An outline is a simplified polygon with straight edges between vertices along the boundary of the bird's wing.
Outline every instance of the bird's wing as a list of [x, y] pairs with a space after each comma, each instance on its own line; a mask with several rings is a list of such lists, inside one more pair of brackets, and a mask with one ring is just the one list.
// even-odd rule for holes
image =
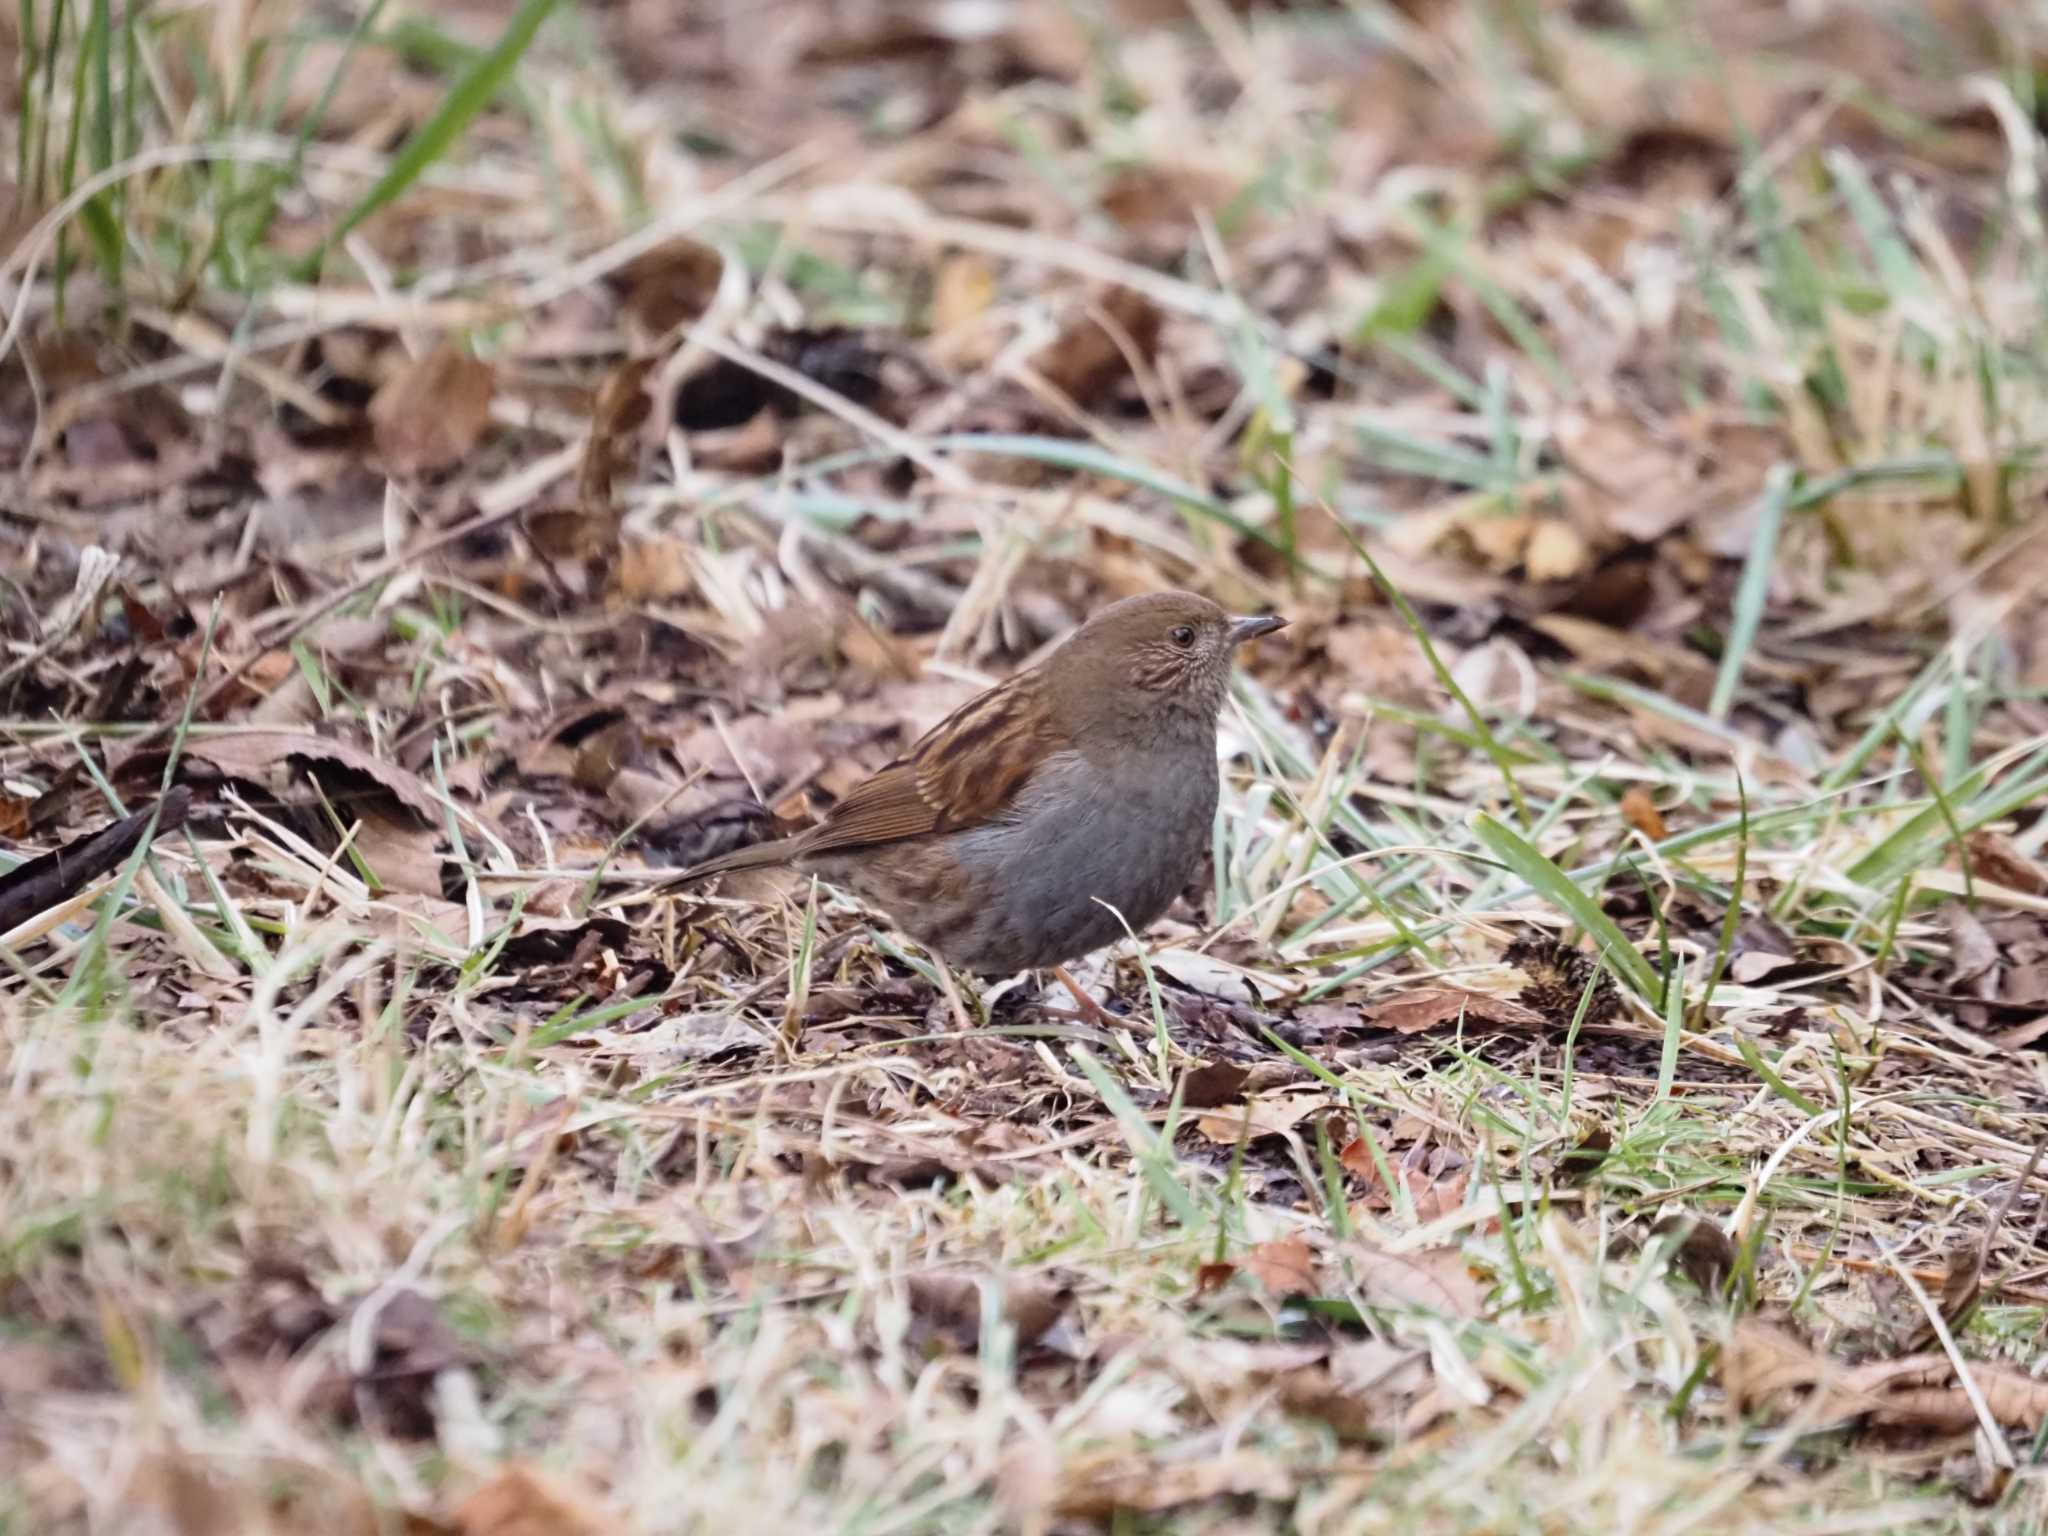
[[1000, 817], [1039, 766], [1068, 745], [1052, 725], [1043, 701], [1041, 676], [1034, 668], [969, 701], [925, 734], [903, 755], [854, 788], [820, 823], [802, 836], [802, 856], [830, 853], [976, 826]]

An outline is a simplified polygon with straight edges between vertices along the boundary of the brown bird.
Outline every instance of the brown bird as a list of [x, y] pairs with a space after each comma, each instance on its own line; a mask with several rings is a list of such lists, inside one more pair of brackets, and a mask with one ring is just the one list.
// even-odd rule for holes
[[1218, 801], [1217, 726], [1235, 648], [1285, 625], [1277, 616], [1234, 617], [1198, 594], [1168, 592], [1124, 599], [1098, 612], [1037, 665], [972, 699], [841, 800], [821, 822], [794, 836], [738, 850], [682, 872], [685, 883], [737, 870], [785, 864], [851, 892], [957, 967], [989, 977], [1063, 964], [1153, 922], [1192, 878], [1210, 841]]

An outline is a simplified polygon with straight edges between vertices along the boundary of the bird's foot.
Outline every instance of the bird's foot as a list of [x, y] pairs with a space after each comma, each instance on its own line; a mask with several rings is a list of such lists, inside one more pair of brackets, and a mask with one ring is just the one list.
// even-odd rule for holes
[[1051, 973], [1076, 1001], [1079, 1009], [1070, 1016], [1066, 1010], [1049, 1009], [1045, 1011], [1078, 1018], [1099, 1028], [1110, 1028], [1124, 1021], [1097, 1002], [1071, 975], [1063, 966], [1054, 966]]

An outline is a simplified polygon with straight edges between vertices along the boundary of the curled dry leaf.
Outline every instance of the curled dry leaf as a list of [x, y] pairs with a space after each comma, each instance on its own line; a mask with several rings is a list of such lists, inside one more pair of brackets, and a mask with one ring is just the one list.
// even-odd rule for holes
[[978, 252], [950, 252], [939, 264], [934, 276], [930, 320], [931, 329], [936, 336], [945, 337], [977, 320], [993, 304], [997, 291], [997, 280], [994, 268], [987, 258]]
[[1720, 1290], [1734, 1271], [1739, 1258], [1734, 1242], [1720, 1226], [1713, 1222], [1680, 1212], [1660, 1218], [1652, 1228], [1652, 1236], [1672, 1238], [1671, 1263], [1704, 1293], [1713, 1294]]
[[1293, 1492], [1294, 1480], [1286, 1465], [1262, 1453], [1242, 1450], [1200, 1459], [1169, 1462], [1152, 1460], [1126, 1452], [1108, 1451], [1066, 1462], [1054, 1509], [1069, 1518], [1104, 1519], [1121, 1511], [1156, 1512], [1226, 1495], [1283, 1499]]
[[651, 355], [629, 359], [608, 374], [593, 404], [591, 428], [578, 471], [578, 508], [588, 517], [616, 527], [613, 496], [616, 478], [631, 471], [638, 459], [640, 433], [652, 414], [652, 402], [646, 387], [657, 357]]
[[[1847, 1386], [1872, 1399], [1870, 1410], [1874, 1422], [1946, 1433], [1972, 1429], [1979, 1421], [1945, 1351], [1869, 1363], [1848, 1373]], [[1970, 1361], [1970, 1374], [1995, 1422], [2031, 1433], [2048, 1420], [2048, 1385], [2012, 1366], [1996, 1362]]]
[[1621, 814], [1628, 824], [1653, 841], [1661, 841], [1669, 835], [1668, 826], [1647, 788], [1639, 784], [1632, 785], [1624, 792], [1620, 805]]
[[1949, 931], [1951, 949], [1950, 982], [1956, 989], [1989, 1000], [1998, 996], [2000, 976], [2000, 947], [1985, 925], [1960, 901], [1943, 902], [1940, 914]]
[[1457, 1247], [1444, 1246], [1397, 1254], [1359, 1238], [1345, 1243], [1340, 1251], [1347, 1277], [1357, 1285], [1367, 1304], [1428, 1312], [1454, 1320], [1475, 1319], [1484, 1313], [1486, 1289], [1478, 1283]]
[[1837, 1363], [1817, 1353], [1783, 1323], [1753, 1314], [1739, 1320], [1721, 1349], [1718, 1365], [1723, 1385], [1738, 1412], [1789, 1411], [1802, 1401], [1815, 1423], [1827, 1423], [1862, 1411], [1869, 1405], [1861, 1394], [1848, 1386]]
[[1132, 371], [1133, 361], [1148, 367], [1157, 353], [1164, 320], [1163, 314], [1152, 301], [1131, 289], [1117, 288], [1106, 291], [1036, 356], [1033, 363], [1042, 377], [1085, 410], [1100, 407]]
[[1306, 1240], [1297, 1235], [1260, 1244], [1242, 1256], [1239, 1265], [1276, 1298], [1317, 1295], [1322, 1290], [1314, 1259]]
[[1242, 1136], [1252, 1140], [1285, 1134], [1301, 1121], [1328, 1104], [1327, 1097], [1319, 1092], [1278, 1096], [1252, 1101], [1241, 1109], [1233, 1108], [1202, 1116], [1196, 1123], [1196, 1130], [1208, 1140], [1219, 1145], [1235, 1146]]
[[1639, 419], [1619, 413], [1592, 414], [1572, 412], [1559, 421], [1555, 441], [1570, 471], [1564, 482], [1564, 500], [1579, 527], [1594, 538], [1654, 540], [1684, 523], [1693, 511], [1692, 491], [1699, 479], [1694, 457], [1684, 443], [1659, 435]]
[[[1965, 1431], [1978, 1425], [1977, 1413], [1946, 1352], [1922, 1353], [1848, 1368], [1815, 1350], [1781, 1321], [1750, 1315], [1737, 1323], [1722, 1348], [1719, 1364], [1723, 1384], [1739, 1412], [1801, 1413], [1816, 1426], [1865, 1415], [1874, 1423], [1941, 1433]], [[2048, 1385], [2003, 1362], [1972, 1361], [1967, 1368], [1993, 1419], [2004, 1427], [2035, 1433], [2048, 1418]]]
[[659, 336], [679, 325], [702, 318], [716, 297], [724, 270], [724, 259], [717, 250], [684, 236], [663, 242], [626, 263], [610, 275], [606, 281], [631, 319], [649, 335]]
[[388, 471], [396, 476], [412, 476], [445, 469], [459, 462], [476, 446], [487, 426], [495, 385], [491, 367], [452, 343], [445, 342], [405, 366], [380, 388], [368, 407], [375, 443]]
[[2030, 895], [2048, 894], [2048, 874], [2004, 835], [1989, 830], [1981, 829], [1967, 836], [1966, 847], [1971, 870], [1975, 878]]
[[994, 1285], [1000, 1288], [1001, 1317], [1014, 1331], [1019, 1348], [1036, 1344], [1060, 1321], [1073, 1297], [1070, 1289], [1045, 1276], [1019, 1276], [1004, 1280], [970, 1273], [935, 1271], [908, 1276], [906, 1285], [913, 1318], [928, 1341], [944, 1341], [960, 1352], [976, 1351], [982, 1335], [985, 1287]]
[[190, 739], [184, 747], [187, 755], [205, 762], [225, 774], [268, 784], [279, 765], [291, 761], [317, 772], [323, 768], [364, 776], [430, 823], [440, 824], [446, 811], [432, 787], [416, 774], [347, 741], [302, 732], [246, 731]]
[[1234, 1062], [1220, 1061], [1202, 1065], [1187, 1072], [1182, 1083], [1182, 1105], [1189, 1109], [1208, 1109], [1232, 1103], [1238, 1099], [1251, 1075], [1250, 1068]]
[[[1462, 1205], [1470, 1182], [1470, 1167], [1444, 1148], [1418, 1143], [1399, 1159], [1389, 1159], [1396, 1178], [1406, 1186], [1417, 1221], [1427, 1223], [1449, 1214]], [[1340, 1164], [1364, 1183], [1366, 1191], [1362, 1204], [1370, 1210], [1389, 1210], [1395, 1203], [1365, 1140], [1354, 1137], [1338, 1154]]]
[[501, 1468], [492, 1479], [466, 1497], [452, 1512], [452, 1526], [457, 1536], [612, 1536], [630, 1529], [584, 1494], [535, 1469], [515, 1464]]
[[1454, 987], [1433, 986], [1415, 988], [1372, 1006], [1369, 1012], [1374, 1025], [1404, 1034], [1416, 1033], [1462, 1019], [1468, 1022], [1513, 1027], [1541, 1027], [1547, 1022], [1543, 1014], [1515, 1001]]
[[1558, 519], [1544, 518], [1535, 523], [1521, 556], [1525, 571], [1531, 582], [1545, 583], [1574, 579], [1588, 569], [1592, 561], [1592, 551], [1583, 535], [1571, 523]]

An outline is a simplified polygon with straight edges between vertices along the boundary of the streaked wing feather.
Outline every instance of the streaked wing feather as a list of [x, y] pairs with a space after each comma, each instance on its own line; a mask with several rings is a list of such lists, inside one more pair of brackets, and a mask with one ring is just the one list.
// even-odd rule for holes
[[854, 788], [805, 839], [804, 855], [830, 853], [979, 825], [1000, 816], [1044, 759], [1066, 744], [1056, 737], [1039, 699], [1040, 675], [1033, 669], [969, 701], [925, 734], [902, 756]]

